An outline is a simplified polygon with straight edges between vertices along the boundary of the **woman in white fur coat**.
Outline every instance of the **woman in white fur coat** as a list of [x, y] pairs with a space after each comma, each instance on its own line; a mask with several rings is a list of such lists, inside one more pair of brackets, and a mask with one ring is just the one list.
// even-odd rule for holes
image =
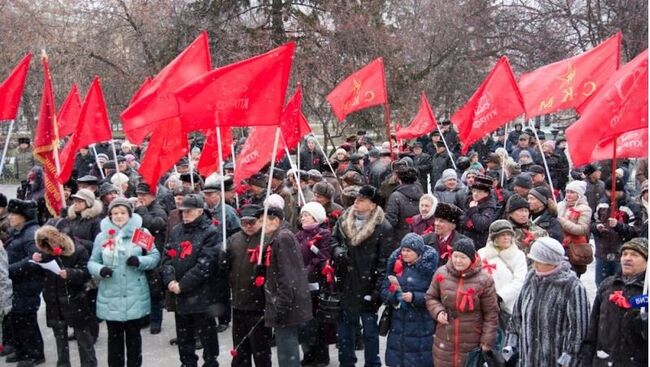
[[483, 266], [483, 270], [493, 277], [501, 311], [506, 312], [509, 316], [512, 312], [514, 304], [522, 288], [528, 269], [526, 257], [523, 251], [518, 248], [513, 241], [514, 231], [511, 223], [506, 220], [497, 220], [490, 225], [489, 230], [489, 237], [486, 246], [478, 250]]

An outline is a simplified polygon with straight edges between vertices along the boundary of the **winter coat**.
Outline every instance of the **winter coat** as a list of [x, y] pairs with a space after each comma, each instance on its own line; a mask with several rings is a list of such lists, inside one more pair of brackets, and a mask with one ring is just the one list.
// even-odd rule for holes
[[453, 168], [452, 162], [447, 151], [446, 150], [441, 154], [436, 153], [432, 158], [431, 169], [431, 185], [434, 185], [442, 176], [443, 171], [449, 168]]
[[303, 149], [301, 149], [300, 154], [300, 169], [305, 170], [303, 171], [308, 171], [312, 169], [320, 170], [322, 164], [325, 164], [325, 158], [323, 154], [319, 151], [315, 149], [312, 151], [305, 145]]
[[218, 289], [218, 282], [215, 278], [225, 279], [225, 275], [218, 274], [218, 267], [221, 257], [221, 240], [218, 236], [217, 231], [206, 216], [202, 215], [191, 223], [183, 223], [178, 225], [173, 229], [165, 250], [161, 271], [163, 285], [166, 290], [170, 282], [175, 281], [179, 283], [181, 292], [177, 294], [169, 293], [173, 309], [177, 314], [209, 313], [216, 316], [218, 308], [222, 310], [223, 306], [217, 307], [217, 299], [225, 300], [226, 296], [223, 289]]
[[153, 200], [149, 206], [142, 206], [135, 208], [134, 213], [139, 214], [142, 219], [142, 227], [148, 230], [155, 238], [155, 245], [159, 253], [162, 252], [165, 242], [165, 235], [168, 216], [163, 207], [159, 204], [157, 200]]
[[377, 188], [379, 188], [384, 180], [390, 173], [390, 167], [384, 164], [379, 160], [371, 163], [368, 169], [368, 184]]
[[589, 236], [592, 211], [589, 206], [585, 197], [580, 197], [576, 202], [573, 207], [569, 208], [566, 201], [563, 201], [558, 204], [558, 220], [564, 232], [565, 237], [565, 241], [567, 241], [567, 235], [578, 236]]
[[589, 304], [585, 288], [570, 267], [565, 261], [555, 273], [541, 277], [537, 275], [534, 269], [529, 271], [519, 296], [514, 306], [512, 315], [507, 329], [506, 346], [516, 347], [519, 352], [520, 367], [531, 367], [555, 365], [556, 361], [565, 353], [571, 358], [569, 366], [578, 366], [580, 347], [587, 331], [589, 312]]
[[495, 284], [496, 291], [500, 301], [500, 309], [510, 314], [512, 313], [514, 304], [522, 288], [528, 269], [526, 255], [514, 244], [505, 250], [498, 249], [492, 241], [488, 241], [486, 246], [477, 251], [481, 259], [483, 270], [493, 277]]
[[450, 262], [438, 269], [435, 274], [426, 293], [426, 306], [432, 318], [436, 320], [440, 312], [445, 312], [448, 316], [449, 325], [437, 324], [433, 346], [434, 366], [439, 367], [464, 367], [468, 353], [482, 344], [491, 347], [495, 344], [498, 325], [498, 315], [499, 311], [494, 281], [481, 267], [481, 260], [477, 257], [466, 271], [460, 272], [456, 270]]
[[[130, 241], [135, 230], [142, 227], [142, 218], [135, 213], [121, 229], [112, 223], [108, 217], [103, 219], [100, 224], [101, 232], [96, 238], [91, 256], [87, 266], [91, 275], [99, 280], [96, 308], [97, 317], [106, 320], [123, 322], [142, 318], [150, 313], [150, 295], [148, 283], [144, 271], [154, 269], [160, 263], [160, 255], [155, 247], [147, 253], [140, 247]], [[129, 266], [125, 263], [130, 256], [137, 256], [140, 263], [138, 267]], [[110, 278], [102, 278], [100, 272], [103, 267], [109, 267], [113, 272]]]
[[0, 245], [0, 319], [11, 311], [12, 305], [13, 292], [12, 285], [12, 281], [10, 278], [8, 268], [8, 260], [7, 253], [4, 246]]
[[234, 208], [227, 204], [224, 207], [223, 201], [219, 201], [221, 202], [215, 206], [210, 213], [213, 226], [214, 226], [217, 232], [218, 243], [223, 242], [223, 227], [221, 222], [223, 217], [222, 211], [225, 207], [226, 216], [225, 214], [226, 222], [226, 237], [229, 237], [240, 230], [240, 220]]
[[489, 196], [481, 200], [475, 207], [468, 207], [465, 213], [465, 221], [463, 225], [463, 234], [473, 240], [476, 249], [479, 249], [485, 246], [488, 238], [489, 226], [496, 219], [496, 201], [492, 195]]
[[411, 232], [424, 236], [427, 234], [435, 232], [435, 228], [434, 223], [436, 218], [432, 215], [427, 219], [423, 219], [421, 213], [411, 217], [410, 229], [410, 233]]
[[75, 158], [73, 170], [77, 171], [76, 172], [76, 177], [82, 177], [90, 174], [91, 170], [96, 163], [94, 155], [89, 152], [85, 155], [82, 155], [80, 152]]
[[27, 180], [27, 176], [33, 166], [37, 165], [32, 152], [34, 148], [30, 146], [26, 149], [17, 148], [15, 152], [15, 173], [18, 180], [22, 182]]
[[553, 215], [548, 209], [544, 209], [541, 213], [536, 214], [531, 212], [531, 219], [532, 223], [538, 226], [543, 229], [547, 232], [549, 236], [555, 239], [562, 244], [564, 238], [562, 226], [560, 224], [555, 215]]
[[[305, 272], [307, 274], [309, 283], [320, 283], [320, 286], [326, 286], [325, 278], [321, 272], [326, 263], [331, 258], [331, 230], [320, 227], [317, 227], [309, 230], [305, 229], [300, 230], [296, 235], [303, 261]], [[317, 248], [317, 252], [313, 251], [311, 248], [312, 245]]]
[[420, 184], [423, 189], [426, 189], [428, 186], [429, 175], [431, 174], [432, 166], [432, 156], [424, 152], [419, 155], [414, 155], [413, 160], [414, 166], [418, 172], [418, 177]]
[[[342, 309], [351, 311], [368, 312], [376, 313], [381, 303], [380, 296], [381, 283], [385, 275], [386, 267], [386, 262], [391, 252], [395, 249], [391, 224], [385, 218], [383, 210], [378, 206], [371, 212], [359, 230], [355, 224], [355, 217], [353, 207], [347, 209], [339, 219], [333, 231], [331, 248], [334, 265], [337, 275], [337, 289], [340, 294]], [[370, 301], [365, 300], [364, 296], [370, 296]]]
[[434, 196], [442, 203], [453, 204], [460, 208], [464, 207], [463, 192], [463, 188], [459, 185], [453, 190], [449, 190], [443, 185], [441, 186], [436, 186], [434, 189]]
[[530, 250], [530, 247], [536, 239], [541, 237], [548, 236], [548, 233], [543, 229], [529, 220], [526, 224], [523, 225], [515, 222], [510, 219], [509, 220], [513, 227], [515, 234], [513, 240], [519, 249], [520, 249], [527, 255]]
[[[438, 266], [438, 253], [432, 248], [427, 247], [425, 251], [415, 263], [411, 265], [403, 264], [403, 271], [401, 275], [395, 273], [394, 266], [400, 254], [399, 248], [392, 253], [387, 264], [387, 276], [392, 275], [396, 276], [400, 284], [401, 292], [390, 292], [388, 280], [386, 276], [382, 283], [381, 294], [383, 301], [392, 308], [391, 320], [386, 349], [385, 364], [389, 366], [432, 366], [433, 362], [431, 353], [434, 329], [434, 321], [427, 310], [425, 302], [425, 292], [429, 287], [433, 275]], [[414, 295], [411, 303], [400, 302], [402, 292], [410, 292]]]
[[440, 240], [435, 232], [430, 233], [424, 236], [423, 237], [424, 243], [433, 248], [438, 252], [439, 256], [439, 265], [443, 265], [447, 263], [451, 255], [452, 249], [457, 242], [462, 239], [466, 239], [468, 238], [455, 230], [450, 234], [450, 240], [448, 244], [447, 243], [443, 249], [443, 244], [440, 243]]
[[[42, 263], [54, 260], [58, 263], [60, 268], [67, 271], [67, 280], [50, 271], [45, 271], [45, 279], [43, 291], [43, 298], [46, 303], [46, 319], [48, 327], [56, 327], [64, 323], [74, 328], [82, 328], [91, 318], [94, 311], [84, 285], [90, 278], [87, 266], [89, 255], [84, 246], [80, 244], [75, 244], [70, 237], [60, 232], [51, 226], [44, 226], [36, 232], [36, 246], [42, 254]], [[62, 251], [60, 256], [54, 256], [53, 248], [49, 244], [58, 244]]]
[[[599, 287], [593, 304], [588, 331], [582, 346], [582, 365], [586, 367], [595, 366], [647, 366], [648, 345], [647, 320], [643, 321], [639, 309], [633, 308], [621, 308], [609, 299], [617, 292], [621, 292], [622, 296], [627, 298], [643, 293], [644, 272], [634, 277], [627, 279], [620, 274], [606, 278]], [[596, 353], [602, 351], [608, 356], [600, 357]]]
[[332, 230], [341, 214], [343, 213], [344, 209], [341, 205], [331, 201], [327, 204], [323, 206], [326, 212], [327, 217], [327, 221], [326, 225], [328, 229]]
[[280, 228], [270, 235], [264, 248], [266, 260], [268, 263], [264, 286], [266, 306], [264, 312], [265, 326], [270, 327], [281, 327], [301, 325], [312, 319], [312, 310], [311, 297], [308, 287], [307, 275], [302, 265], [303, 261], [296, 237], [287, 229]]
[[[619, 258], [620, 246], [624, 243], [632, 239], [638, 233], [636, 229], [641, 227], [641, 213], [634, 213], [638, 210], [632, 210], [633, 205], [627, 206], [625, 200], [622, 200], [617, 203], [617, 212], [615, 216], [618, 220], [617, 225], [613, 228], [609, 227], [608, 222], [610, 215], [610, 210], [609, 200], [606, 202], [601, 203], [597, 206], [591, 226], [591, 232], [593, 235], [595, 243], [595, 256], [604, 259], [613, 257], [617, 262]], [[598, 224], [603, 224], [606, 229], [602, 231], [598, 230]]]
[[586, 178], [583, 180], [586, 184], [586, 191], [584, 195], [592, 213], [596, 211], [597, 206], [603, 199], [607, 197], [607, 193], [605, 189], [604, 182], [600, 180], [593, 182], [588, 178]]
[[395, 231], [394, 240], [398, 243], [410, 230], [410, 225], [406, 219], [419, 214], [419, 201], [423, 193], [421, 187], [415, 183], [413, 184], [405, 184], [398, 186], [396, 190], [392, 193], [388, 199], [385, 212], [385, 217], [391, 225]]
[[103, 211], [103, 203], [99, 200], [95, 200], [92, 207], [85, 209], [79, 213], [75, 212], [74, 206], [67, 207], [67, 221], [70, 228], [70, 234], [77, 243], [84, 246], [88, 255], [92, 252], [94, 240], [100, 232], [100, 227], [101, 215]]
[[17, 313], [30, 313], [35, 312], [39, 309], [40, 303], [40, 296], [43, 285], [43, 272], [40, 266], [29, 261], [37, 250], [35, 243], [35, 233], [38, 228], [37, 220], [32, 220], [26, 222], [20, 230], [11, 229], [10, 233], [10, 237], [5, 246], [7, 254], [9, 267], [9, 275], [12, 281], [13, 287], [13, 302], [12, 312]]
[[257, 287], [254, 285], [256, 260], [250, 256], [260, 244], [260, 231], [252, 236], [240, 231], [227, 239], [226, 256], [227, 271], [229, 272], [229, 277], [230, 287], [232, 291], [232, 307], [237, 310], [256, 311], [260, 311], [264, 310], [265, 304], [264, 291], [262, 287]]

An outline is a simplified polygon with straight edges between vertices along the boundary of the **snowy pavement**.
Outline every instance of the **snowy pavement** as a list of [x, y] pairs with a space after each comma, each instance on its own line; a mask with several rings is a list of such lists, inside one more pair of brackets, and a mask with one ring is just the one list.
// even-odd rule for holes
[[[164, 312], [163, 319], [162, 332], [157, 335], [151, 335], [148, 328], [141, 330], [142, 338], [143, 367], [175, 367], [180, 365], [177, 347], [169, 345], [169, 340], [175, 337], [175, 326], [173, 313]], [[45, 305], [42, 301], [38, 314], [39, 323], [45, 344], [46, 361], [45, 366], [56, 366], [56, 353], [55, 340], [51, 329], [46, 327], [45, 312]], [[218, 360], [220, 365], [227, 366], [231, 363], [230, 351], [232, 347], [231, 327], [219, 335], [220, 354]], [[103, 322], [100, 326], [100, 335], [95, 347], [99, 366], [107, 366], [107, 347], [106, 326]], [[594, 279], [594, 262], [589, 266], [587, 271], [581, 278], [587, 290], [590, 300], [594, 299], [596, 289]], [[79, 358], [75, 341], [70, 341], [70, 351], [71, 363], [74, 367], [79, 365]], [[15, 198], [16, 185], [0, 185], [0, 191], [9, 198]], [[335, 346], [331, 345], [330, 350], [331, 366], [339, 365]], [[380, 337], [380, 355], [383, 362], [386, 345], [386, 337]], [[358, 365], [363, 365], [363, 351], [357, 351]], [[273, 352], [273, 365], [278, 366], [274, 347]], [[197, 351], [197, 355], [201, 358], [201, 351]], [[203, 362], [200, 358], [199, 365]], [[5, 364], [11, 366], [16, 364]]]

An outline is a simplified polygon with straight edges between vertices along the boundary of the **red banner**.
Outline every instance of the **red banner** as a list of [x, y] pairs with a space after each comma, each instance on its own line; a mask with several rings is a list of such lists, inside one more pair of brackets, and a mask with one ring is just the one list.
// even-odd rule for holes
[[330, 104], [335, 115], [340, 123], [344, 120], [348, 114], [370, 107], [387, 103], [387, 98], [384, 69], [383, 58], [378, 58], [348, 77], [337, 85], [329, 94], [326, 98]]
[[302, 88], [300, 84], [298, 87], [293, 97], [289, 101], [283, 110], [280, 125], [283, 137], [287, 147], [290, 150], [296, 148], [298, 144], [303, 137], [311, 132], [311, 128], [306, 118], [301, 111], [302, 95]]
[[601, 89], [583, 108], [580, 118], [566, 130], [567, 143], [573, 164], [578, 166], [590, 163], [593, 149], [601, 140], [629, 131], [637, 130], [648, 126], [648, 53], [647, 49], [615, 72]]
[[73, 83], [69, 93], [59, 111], [57, 117], [57, 121], [59, 137], [63, 137], [73, 133], [79, 117], [81, 109], [81, 103], [76, 84]]
[[56, 112], [54, 96], [47, 57], [43, 56], [42, 62], [44, 79], [42, 96], [40, 110], [34, 138], [34, 148], [33, 153], [35, 158], [41, 165], [43, 169], [45, 190], [44, 195], [47, 208], [51, 215], [58, 218], [64, 206], [64, 201], [62, 197], [62, 190], [57, 178], [58, 174], [56, 164], [55, 156], [58, 145], [58, 138], [56, 122]]
[[648, 128], [644, 128], [638, 130], [630, 131], [622, 134], [616, 137], [612, 137], [600, 142], [595, 148], [591, 156], [591, 161], [608, 160], [613, 159], [614, 139], [616, 139], [616, 154], [617, 158], [648, 158]]
[[479, 140], [486, 134], [491, 132], [524, 113], [523, 101], [507, 58], [502, 56], [490, 73], [465, 105], [451, 117], [451, 121], [458, 127], [460, 139], [463, 143], [462, 150], [463, 154], [467, 152], [473, 143]]
[[176, 118], [168, 119], [165, 124], [159, 124], [154, 131], [148, 145], [140, 167], [139, 171], [144, 180], [149, 184], [154, 193], [157, 189], [158, 182], [161, 176], [174, 166], [181, 158], [187, 156], [188, 148], [187, 136], [183, 129], [180, 119]]
[[[218, 143], [215, 130], [208, 130], [205, 134], [205, 142], [197, 167], [198, 172], [203, 176], [207, 176], [214, 172], [219, 171], [219, 159], [217, 147]], [[218, 129], [221, 129], [221, 142], [222, 158], [224, 161], [231, 155], [232, 139], [231, 127], [225, 126]]]
[[604, 84], [610, 75], [618, 69], [620, 64], [620, 57], [621, 33], [619, 32], [593, 49], [576, 56], [544, 66], [533, 71], [521, 75], [519, 82], [519, 87], [525, 103], [527, 119], [540, 115], [551, 113], [559, 110], [578, 107], [597, 92]]
[[[277, 126], [257, 126], [249, 129], [249, 135], [243, 147], [236, 160], [236, 167], [234, 179], [235, 184], [238, 185], [244, 180], [259, 172], [263, 168], [271, 161], [271, 158]], [[276, 160], [280, 158], [284, 155], [284, 143], [280, 137], [277, 149]]]
[[14, 120], [17, 114], [30, 65], [32, 54], [28, 53], [18, 64], [7, 78], [0, 86], [0, 120]]
[[437, 123], [436, 119], [424, 92], [421, 93], [421, 102], [418, 112], [407, 128], [403, 128], [397, 124], [396, 128], [396, 138], [405, 140], [418, 138], [429, 133], [437, 127]]

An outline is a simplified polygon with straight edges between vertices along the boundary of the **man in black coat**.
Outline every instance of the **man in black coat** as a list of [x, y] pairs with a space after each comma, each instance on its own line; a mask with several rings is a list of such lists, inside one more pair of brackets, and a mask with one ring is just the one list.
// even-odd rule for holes
[[589, 324], [589, 328], [581, 349], [582, 366], [648, 366], [648, 350], [647, 319], [642, 316], [638, 307], [633, 307], [633, 301], [632, 297], [642, 295], [648, 255], [648, 243], [646, 238], [635, 238], [622, 245], [620, 252], [621, 272], [604, 280], [599, 287], [594, 301]]
[[347, 209], [339, 219], [333, 231], [332, 240], [332, 255], [337, 275], [337, 289], [341, 298], [341, 314], [338, 326], [339, 361], [342, 367], [354, 366], [357, 360], [355, 354], [355, 330], [361, 318], [363, 327], [365, 366], [380, 366], [377, 320], [377, 311], [381, 304], [380, 289], [386, 270], [386, 261], [394, 247], [392, 226], [386, 219], [381, 207], [383, 200], [374, 186], [365, 186], [360, 189], [353, 206]]
[[445, 169], [453, 168], [453, 165], [451, 159], [443, 142], [437, 142], [436, 145], [436, 154], [432, 157], [431, 182], [431, 192], [434, 192], [435, 185], [438, 180], [441, 179], [443, 173]]
[[176, 226], [172, 231], [166, 249], [161, 271], [163, 283], [171, 296], [169, 305], [175, 313], [177, 340], [181, 364], [185, 366], [197, 366], [198, 358], [195, 354], [195, 335], [198, 334], [204, 348], [203, 352], [204, 366], [218, 366], [217, 358], [219, 353], [217, 330], [215, 318], [223, 311], [223, 304], [218, 303], [219, 290], [213, 285], [212, 279], [218, 275], [221, 249], [218, 245], [217, 232], [204, 212], [204, 201], [198, 194], [188, 194], [180, 207], [183, 223]]
[[423, 237], [425, 243], [435, 249], [440, 255], [440, 261], [439, 266], [446, 264], [450, 259], [455, 244], [462, 239], [468, 238], [455, 230], [460, 225], [463, 214], [462, 210], [456, 206], [452, 204], [443, 203], [439, 202], [434, 213], [435, 222], [434, 223], [435, 231]]
[[[156, 249], [162, 254], [165, 242], [166, 230], [167, 214], [161, 205], [157, 201], [148, 184], [144, 183], [139, 183], [136, 188], [137, 200], [134, 212], [138, 214], [142, 217], [142, 227], [146, 228], [154, 236]], [[151, 298], [150, 331], [151, 334], [160, 334], [163, 315], [163, 290], [160, 277], [159, 268], [152, 271], [148, 271], [147, 276], [150, 288]]]
[[9, 275], [13, 283], [13, 300], [11, 312], [4, 319], [4, 345], [14, 346], [15, 354], [7, 356], [6, 363], [19, 362], [20, 367], [28, 367], [45, 362], [43, 341], [37, 320], [37, 312], [40, 306], [40, 296], [43, 286], [43, 270], [37, 265], [29, 261], [37, 250], [35, 243], [35, 233], [38, 228], [37, 217], [37, 208], [35, 202], [13, 199], [8, 202], [9, 221], [11, 228], [9, 240], [5, 245], [8, 257], [9, 269]]
[[564, 238], [564, 232], [557, 218], [557, 208], [555, 202], [552, 200], [550, 190], [543, 186], [535, 187], [529, 191], [527, 199], [530, 209], [530, 216], [533, 223], [547, 231], [549, 236], [562, 243]]
[[418, 177], [421, 187], [425, 192], [428, 188], [428, 184], [429, 176], [431, 172], [432, 158], [428, 153], [423, 152], [423, 148], [422, 143], [416, 142], [413, 147], [413, 151], [414, 155], [413, 158], [414, 166], [418, 172]]

